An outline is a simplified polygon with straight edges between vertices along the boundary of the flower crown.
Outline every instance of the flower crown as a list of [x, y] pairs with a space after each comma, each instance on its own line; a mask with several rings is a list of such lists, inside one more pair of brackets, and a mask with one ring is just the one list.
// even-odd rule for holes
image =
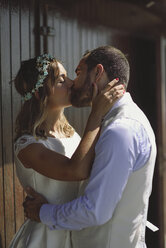
[[53, 62], [55, 59], [55, 58], [48, 54], [45, 54], [38, 56], [36, 62], [36, 68], [39, 72], [39, 73], [36, 85], [35, 86], [31, 91], [32, 92], [28, 92], [24, 95], [23, 100], [26, 101], [27, 101], [32, 98], [33, 92], [34, 94], [36, 90], [37, 92], [39, 88], [44, 86], [43, 85], [44, 81], [48, 74], [48, 67], [52, 61]]

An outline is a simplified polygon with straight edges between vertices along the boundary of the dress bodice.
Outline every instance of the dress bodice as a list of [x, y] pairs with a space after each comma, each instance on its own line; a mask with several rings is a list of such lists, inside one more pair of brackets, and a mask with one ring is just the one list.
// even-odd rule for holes
[[20, 137], [15, 144], [16, 165], [16, 169], [19, 180], [23, 187], [30, 186], [36, 191], [46, 197], [47, 201], [51, 203], [61, 204], [71, 200], [77, 197], [79, 184], [78, 182], [67, 182], [58, 180], [54, 180], [44, 176], [34, 170], [30, 168], [25, 168], [20, 161], [17, 156], [20, 150], [33, 143], [38, 143], [42, 144], [49, 149], [57, 152], [70, 158], [78, 145], [80, 140], [80, 138], [76, 132], [72, 137], [68, 138], [62, 138], [60, 139], [49, 137], [45, 140], [39, 140], [37, 141], [34, 137], [29, 135], [25, 135]]
[[[64, 138], [58, 139], [49, 137], [45, 140], [40, 139], [36, 140], [33, 136], [27, 135], [23, 135], [16, 141], [15, 146], [16, 170], [20, 182], [23, 187], [30, 186], [36, 191], [41, 194], [51, 203], [61, 204], [72, 200], [77, 197], [80, 183], [78, 182], [71, 182], [55, 180], [51, 179], [40, 174], [34, 170], [30, 168], [25, 168], [17, 156], [19, 152], [27, 146], [33, 143], [39, 143], [52, 150], [66, 156], [70, 158], [74, 152], [80, 142], [80, 138], [78, 134], [74, 133], [72, 137], [68, 138]], [[42, 223], [34, 222], [30, 220], [26, 220], [24, 224], [20, 228], [15, 235], [13, 239], [10, 244], [9, 248], [72, 248], [71, 239], [71, 231], [67, 230], [57, 230], [51, 231], [47, 226]]]

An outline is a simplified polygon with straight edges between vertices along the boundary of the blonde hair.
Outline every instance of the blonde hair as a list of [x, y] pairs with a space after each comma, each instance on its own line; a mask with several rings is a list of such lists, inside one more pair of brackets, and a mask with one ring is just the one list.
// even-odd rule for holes
[[[50, 89], [48, 85], [48, 79], [51, 79], [51, 86], [54, 86], [57, 79], [59, 75], [59, 70], [56, 58], [54, 61], [50, 63], [48, 70], [48, 74], [44, 81], [43, 87], [38, 88], [38, 98], [33, 94], [32, 98], [24, 102], [18, 115], [16, 119], [16, 123], [15, 130], [16, 134], [15, 139], [16, 140], [21, 136], [25, 134], [33, 135], [37, 139], [41, 138], [46, 139], [47, 137], [46, 131], [44, 125], [47, 115], [47, 110], [48, 98], [50, 94]], [[22, 63], [14, 81], [17, 92], [23, 97], [27, 92], [31, 92], [31, 91], [35, 86], [39, 73], [36, 67], [36, 61], [37, 57], [23, 62]], [[74, 130], [67, 120], [63, 112], [62, 112], [58, 121], [57, 131], [66, 137], [70, 137], [74, 134]], [[53, 62], [55, 65], [53, 69], [53, 65], [52, 67]]]

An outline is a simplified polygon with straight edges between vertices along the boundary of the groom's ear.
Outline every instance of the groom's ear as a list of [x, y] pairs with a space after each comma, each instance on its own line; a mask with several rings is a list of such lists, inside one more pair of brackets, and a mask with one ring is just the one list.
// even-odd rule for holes
[[95, 70], [95, 81], [98, 82], [96, 81], [100, 80], [101, 77], [104, 71], [104, 68], [102, 64], [97, 64]]

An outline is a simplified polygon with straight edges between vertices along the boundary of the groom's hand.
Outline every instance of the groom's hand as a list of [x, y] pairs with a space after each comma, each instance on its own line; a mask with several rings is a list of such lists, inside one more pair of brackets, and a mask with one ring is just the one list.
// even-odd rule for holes
[[48, 202], [43, 196], [36, 192], [31, 188], [29, 187], [27, 187], [26, 190], [25, 190], [28, 196], [26, 197], [24, 202], [23, 203], [24, 211], [24, 215], [28, 218], [34, 221], [40, 222], [40, 218], [39, 215], [40, 209], [43, 204], [47, 204]]

